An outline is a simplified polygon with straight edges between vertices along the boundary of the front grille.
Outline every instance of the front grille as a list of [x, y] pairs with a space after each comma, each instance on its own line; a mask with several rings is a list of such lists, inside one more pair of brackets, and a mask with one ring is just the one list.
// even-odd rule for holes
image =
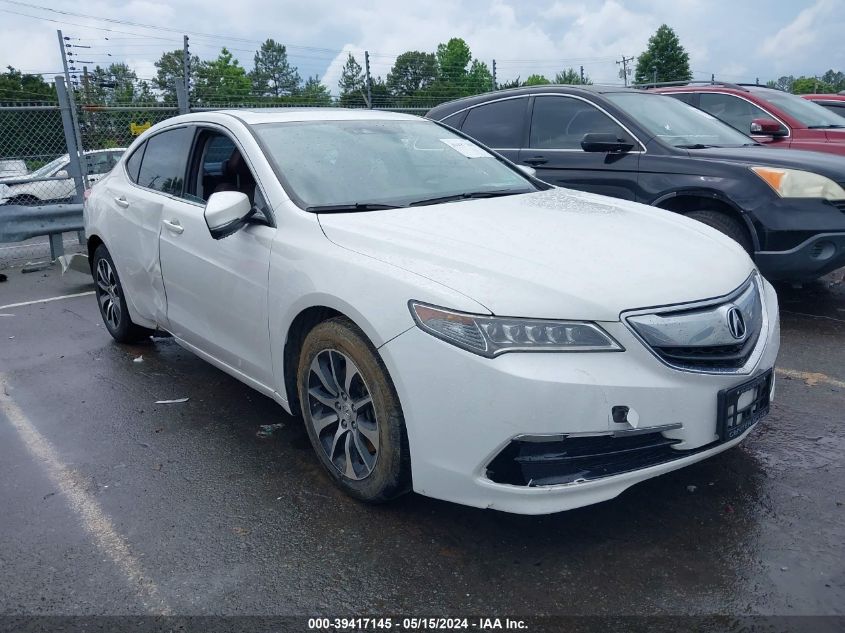
[[[755, 351], [763, 328], [764, 318], [761, 292], [756, 278], [752, 278], [737, 290], [723, 299], [643, 313], [630, 314], [624, 319], [645, 345], [661, 360], [674, 368], [693, 371], [720, 372], [731, 372], [741, 369], [748, 363]], [[742, 329], [734, 331], [732, 321], [738, 310]]]
[[513, 440], [487, 466], [487, 476], [492, 482], [523, 486], [545, 486], [585, 481], [618, 474], [652, 466], [683, 457], [691, 452], [672, 449], [680, 440], [666, 438], [659, 432], [630, 436], [616, 436], [567, 437], [563, 439], [544, 442]]

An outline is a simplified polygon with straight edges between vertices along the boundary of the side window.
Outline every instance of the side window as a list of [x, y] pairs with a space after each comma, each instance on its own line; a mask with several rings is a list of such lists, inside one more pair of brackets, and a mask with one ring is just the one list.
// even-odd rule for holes
[[238, 191], [247, 195], [255, 210], [263, 214], [265, 219], [269, 218], [268, 207], [249, 166], [231, 138], [219, 132], [207, 130], [202, 132], [198, 138], [190, 182], [185, 197], [194, 201], [205, 203], [212, 194], [221, 191]]
[[838, 104], [826, 103], [828, 104], [823, 104], [826, 108], [832, 112], [841, 116], [845, 117], [845, 103]]
[[137, 183], [138, 179], [139, 171], [146, 146], [146, 143], [142, 143], [131, 155], [126, 162], [126, 169], [129, 177], [132, 182]]
[[467, 111], [466, 110], [448, 116], [441, 120], [441, 122], [451, 127], [456, 129], [460, 129], [467, 115]]
[[492, 148], [518, 148], [522, 146], [524, 124], [527, 102], [527, 98], [516, 98], [498, 101], [475, 107], [470, 110], [462, 127], [463, 132]]
[[745, 100], [731, 95], [715, 93], [700, 93], [699, 108], [721, 120], [746, 135], [750, 134], [752, 120], [759, 118], [772, 119], [771, 115], [755, 105]]
[[630, 138], [626, 131], [608, 116], [589, 103], [571, 97], [541, 96], [535, 98], [530, 133], [530, 147], [542, 149], [564, 149], [581, 150], [581, 143], [586, 133], [613, 133], [618, 138]]
[[693, 93], [667, 93], [667, 95], [678, 100], [691, 105], [693, 102], [695, 94]]
[[183, 127], [162, 132], [151, 137], [147, 141], [147, 146], [141, 165], [137, 182], [141, 186], [177, 196], [182, 196], [184, 179], [193, 132], [193, 127]]
[[115, 163], [112, 152], [98, 152], [96, 153], [85, 155], [85, 169], [86, 175], [102, 175], [107, 173], [111, 170]]

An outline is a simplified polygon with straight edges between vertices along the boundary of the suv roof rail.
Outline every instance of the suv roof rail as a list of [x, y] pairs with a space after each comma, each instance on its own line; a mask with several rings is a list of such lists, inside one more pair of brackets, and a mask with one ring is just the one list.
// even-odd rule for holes
[[696, 85], [715, 85], [722, 86], [745, 91], [749, 91], [742, 86], [756, 86], [756, 84], [740, 84], [715, 80], [690, 80], [686, 81], [654, 82], [646, 82], [631, 84], [634, 87], [638, 88], [659, 87], [677, 86]]

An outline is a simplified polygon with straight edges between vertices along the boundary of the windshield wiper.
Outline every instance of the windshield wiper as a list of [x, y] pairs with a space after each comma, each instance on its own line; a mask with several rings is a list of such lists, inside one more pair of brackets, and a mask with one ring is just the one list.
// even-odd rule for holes
[[499, 197], [519, 194], [528, 193], [532, 190], [490, 190], [484, 191], [468, 192], [419, 200], [409, 203], [409, 206], [421, 206], [461, 200]]
[[382, 204], [382, 203], [358, 202], [354, 203], [327, 205], [319, 205], [306, 207], [305, 211], [321, 213], [326, 213], [356, 211], [371, 211], [393, 209], [402, 208], [401, 205]]
[[707, 148], [718, 147], [714, 145], [709, 145], [697, 143], [698, 144], [688, 144], [675, 146], [677, 147], [687, 149], [705, 149]]
[[826, 124], [822, 125], [814, 125], [808, 126], [808, 129], [834, 129], [845, 128], [845, 125], [837, 124]]

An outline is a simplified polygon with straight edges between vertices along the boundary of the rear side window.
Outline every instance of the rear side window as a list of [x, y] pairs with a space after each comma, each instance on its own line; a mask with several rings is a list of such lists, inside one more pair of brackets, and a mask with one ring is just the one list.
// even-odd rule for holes
[[462, 128], [463, 132], [492, 148], [518, 148], [522, 146], [524, 125], [527, 102], [527, 98], [518, 98], [498, 101], [475, 107], [468, 112], [466, 119]]
[[138, 147], [126, 161], [126, 168], [128, 176], [132, 182], [137, 183], [138, 179], [139, 171], [146, 146], [145, 142]]
[[530, 144], [531, 148], [550, 149], [568, 149], [581, 150], [581, 143], [586, 133], [612, 133], [618, 138], [625, 138], [629, 136], [615, 121], [591, 104], [574, 98], [550, 96], [535, 97], [530, 136]]
[[750, 134], [752, 119], [773, 119], [771, 115], [757, 106], [743, 99], [728, 94], [710, 93], [700, 93], [699, 108], [705, 111], [745, 134]]
[[182, 196], [189, 153], [193, 136], [193, 127], [183, 127], [162, 132], [148, 139], [141, 165], [137, 182], [140, 186], [152, 189], [176, 196]]
[[669, 96], [685, 103], [692, 105], [694, 98], [694, 93], [664, 93]]

